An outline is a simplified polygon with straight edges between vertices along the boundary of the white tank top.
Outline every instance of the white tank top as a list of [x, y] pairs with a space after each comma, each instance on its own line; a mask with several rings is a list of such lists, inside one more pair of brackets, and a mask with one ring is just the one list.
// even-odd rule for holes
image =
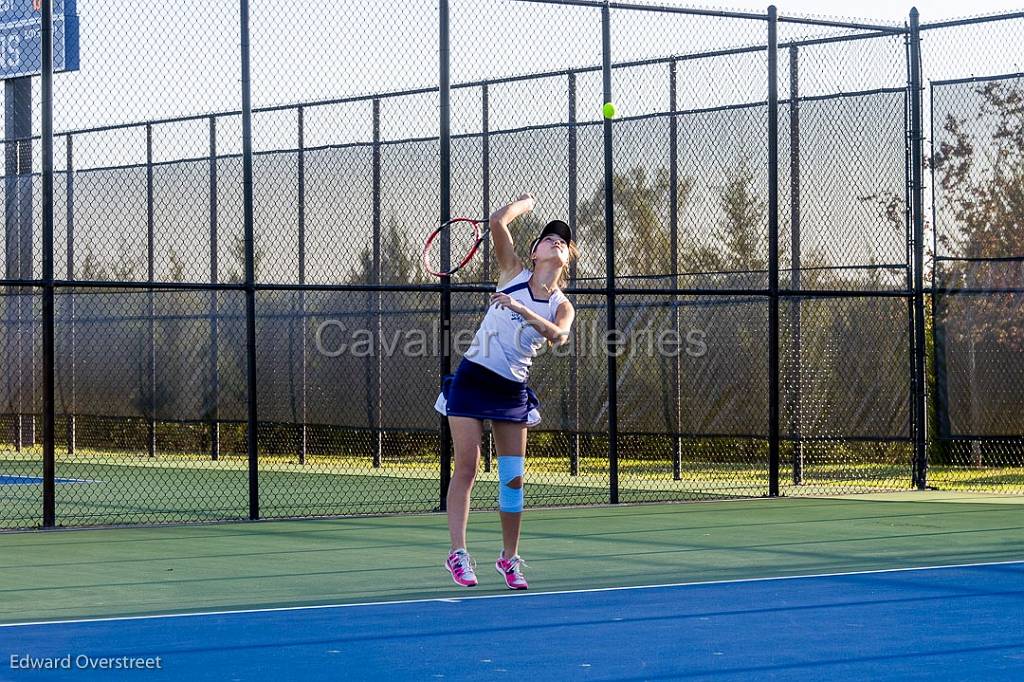
[[[466, 354], [466, 358], [514, 381], [526, 382], [533, 359], [546, 342], [544, 337], [518, 314], [491, 304]], [[508, 295], [548, 321], [554, 322], [559, 305], [568, 298], [556, 288], [547, 300], [534, 298], [528, 284], [532, 272], [526, 268], [497, 291]]]

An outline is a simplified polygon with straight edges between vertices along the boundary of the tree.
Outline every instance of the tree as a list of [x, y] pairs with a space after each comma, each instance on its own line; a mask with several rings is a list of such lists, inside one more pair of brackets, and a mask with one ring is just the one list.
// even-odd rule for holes
[[721, 194], [720, 202], [724, 217], [720, 224], [722, 229], [722, 240], [726, 257], [726, 265], [731, 269], [744, 272], [758, 272], [767, 271], [767, 252], [760, 246], [765, 242], [767, 219], [767, 201], [755, 190], [753, 174], [746, 159], [742, 159], [735, 169], [731, 172]]
[[127, 248], [122, 248], [120, 260], [105, 260], [96, 255], [91, 246], [86, 248], [86, 250], [82, 265], [76, 274], [78, 279], [89, 281], [135, 281], [138, 263], [128, 252]]
[[96, 280], [107, 279], [108, 275], [104, 265], [90, 248], [88, 248], [84, 257], [82, 266], [78, 270], [77, 275], [79, 279], [90, 280]]
[[[228, 253], [231, 261], [228, 267], [228, 274], [222, 281], [235, 284], [244, 282], [246, 257], [245, 241], [243, 233], [236, 233], [228, 244]], [[254, 277], [258, 278], [260, 270], [266, 256], [266, 252], [261, 243], [260, 235], [256, 234], [254, 238]]]
[[[614, 175], [612, 181], [615, 222], [616, 269], [623, 276], [667, 276], [677, 272], [677, 264], [671, 263], [671, 237], [668, 210], [671, 189], [669, 170], [661, 167], [652, 173], [639, 165], [623, 173]], [[602, 264], [604, 259], [605, 226], [604, 211], [604, 186], [598, 186], [590, 196], [579, 203], [577, 227], [577, 243], [603, 246], [592, 253], [584, 249], [580, 259], [587, 262], [595, 260]], [[692, 178], [680, 178], [676, 189], [678, 210], [681, 216], [688, 201], [694, 185]], [[680, 239], [680, 250], [685, 246]], [[592, 271], [601, 268], [585, 268]]]
[[[428, 275], [424, 272], [420, 257], [420, 247], [414, 244], [406, 235], [407, 231], [394, 216], [390, 216], [382, 235], [380, 259], [381, 277], [384, 282], [396, 284], [419, 284], [429, 282]], [[373, 268], [372, 245], [367, 245], [360, 253], [355, 268], [348, 277], [349, 283], [356, 284], [373, 283]]]
[[186, 278], [185, 275], [185, 262], [173, 247], [168, 256], [169, 264], [168, 281], [175, 282], [184, 282]]

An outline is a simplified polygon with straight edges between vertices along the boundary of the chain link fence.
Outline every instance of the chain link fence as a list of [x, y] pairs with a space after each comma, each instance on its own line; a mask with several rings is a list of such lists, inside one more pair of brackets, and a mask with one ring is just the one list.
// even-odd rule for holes
[[[243, 0], [211, 7], [188, 1], [139, 14], [128, 4], [26, 0], [0, 17], [17, 40], [5, 79], [5, 259], [0, 334], [0, 527], [18, 527], [419, 512], [443, 509], [452, 458], [446, 426], [433, 409], [441, 374], [458, 364], [492, 292], [497, 270], [487, 249], [453, 279], [435, 280], [418, 263], [423, 240], [437, 222], [453, 215], [483, 216], [525, 190], [540, 197], [537, 212], [511, 226], [520, 253], [549, 218], [569, 221], [582, 251], [567, 291], [578, 312], [571, 343], [540, 354], [531, 373], [545, 419], [530, 435], [528, 504], [533, 506], [838, 494], [931, 487], [1023, 493], [1021, 298], [1022, 58], [1018, 35], [1024, 13], [933, 24], [903, 24], [697, 9], [675, 4], [485, 0], [377, 4], [356, 0], [309, 15], [280, 0]], [[474, 507], [495, 507], [496, 475], [492, 438], [486, 431]], [[53, 76], [42, 59], [52, 39]], [[605, 101], [617, 105], [614, 119], [601, 116]]]

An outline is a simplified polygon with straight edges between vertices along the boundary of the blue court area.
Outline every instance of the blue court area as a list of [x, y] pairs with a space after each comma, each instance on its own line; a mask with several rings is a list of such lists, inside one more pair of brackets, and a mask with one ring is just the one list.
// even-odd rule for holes
[[[0, 626], [1, 678], [15, 680], [58, 679], [173, 679], [202, 680], [382, 679], [390, 680], [659, 680], [670, 679], [789, 680], [1024, 679], [1024, 562], [572, 592], [472, 596], [459, 591], [450, 599], [209, 614]], [[70, 655], [72, 670], [49, 672], [31, 671], [15, 667], [11, 656], [63, 659]], [[114, 666], [125, 658], [157, 659], [161, 671], [80, 669], [104, 659]]]

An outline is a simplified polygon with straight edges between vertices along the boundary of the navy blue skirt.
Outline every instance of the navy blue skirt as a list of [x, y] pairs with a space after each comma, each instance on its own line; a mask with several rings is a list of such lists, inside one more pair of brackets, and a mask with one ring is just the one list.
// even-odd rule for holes
[[460, 416], [486, 420], [516, 422], [532, 426], [540, 422], [539, 401], [535, 393], [525, 383], [508, 379], [475, 362], [463, 359], [453, 375], [444, 376], [442, 383], [442, 391], [435, 403], [435, 410], [448, 416]]

